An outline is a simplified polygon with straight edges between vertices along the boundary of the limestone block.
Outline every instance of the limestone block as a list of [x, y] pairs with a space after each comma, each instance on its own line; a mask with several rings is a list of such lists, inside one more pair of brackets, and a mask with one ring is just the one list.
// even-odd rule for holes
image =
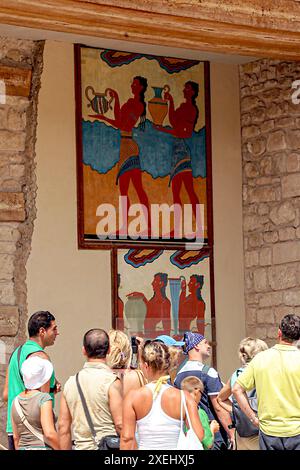
[[254, 231], [258, 229], [262, 228], [262, 218], [259, 216], [251, 215], [247, 215], [249, 216], [245, 216], [243, 222], [244, 230], [245, 232]]
[[0, 306], [0, 336], [14, 336], [17, 334], [19, 325], [19, 315], [18, 308], [15, 306]]
[[269, 176], [273, 174], [272, 167], [273, 169], [273, 162], [272, 157], [268, 157], [270, 156], [263, 158], [260, 163], [260, 169], [262, 174], [266, 176]]
[[283, 153], [279, 153], [273, 156], [273, 174], [276, 175], [281, 175], [286, 172], [286, 155]]
[[299, 226], [296, 230], [296, 237], [299, 238], [300, 238], [300, 228]]
[[266, 121], [261, 124], [261, 128], [260, 128], [262, 133], [266, 133], [269, 132], [275, 128], [275, 124], [274, 120], [269, 120], [267, 121]]
[[[259, 186], [269, 186], [273, 184], [274, 180], [274, 178], [268, 176], [264, 176], [256, 179], [255, 183]], [[280, 183], [280, 178], [278, 182]]]
[[15, 304], [15, 300], [14, 287], [13, 282], [4, 281], [0, 281], [0, 303], [6, 305], [11, 305]]
[[266, 114], [266, 110], [265, 107], [260, 107], [253, 109], [251, 113], [252, 121], [252, 122], [256, 123], [260, 123], [264, 121], [265, 119]]
[[249, 189], [248, 194], [248, 201], [251, 203], [258, 202], [256, 203], [269, 202], [274, 202], [279, 199], [276, 190], [276, 188], [272, 187], [256, 187], [258, 188], [253, 188]]
[[298, 286], [297, 273], [298, 275], [297, 269], [297, 265], [288, 265], [278, 266], [273, 266], [268, 268], [268, 277], [270, 285], [273, 290], [281, 290]]
[[263, 107], [264, 109], [264, 104], [258, 97], [254, 96], [247, 96], [241, 100], [241, 108], [242, 112], [246, 112], [258, 107]]
[[244, 173], [247, 178], [255, 178], [259, 176], [260, 175], [259, 170], [257, 164], [253, 163], [246, 163], [246, 165], [244, 167]]
[[263, 245], [263, 235], [260, 233], [256, 233], [258, 234], [253, 234], [248, 237], [248, 241], [249, 247], [254, 248], [255, 248], [259, 247]]
[[266, 293], [262, 294], [259, 300], [259, 307], [272, 307], [276, 306], [281, 305], [283, 297], [283, 293], [279, 291], [280, 292], [274, 292]]
[[245, 265], [247, 268], [255, 266], [257, 266], [259, 262], [259, 255], [258, 251], [249, 251], [245, 253]]
[[5, 224], [0, 222], [0, 241], [17, 242], [20, 238], [20, 233], [17, 229], [17, 228], [11, 225]]
[[266, 109], [266, 114], [269, 118], [273, 119], [281, 116], [282, 114], [282, 109], [280, 105], [281, 104], [274, 103], [270, 103]]
[[291, 130], [287, 131], [287, 140], [289, 148], [293, 149], [294, 150], [300, 149], [300, 130], [296, 129], [298, 130]]
[[7, 125], [7, 107], [4, 107], [0, 108], [0, 129], [6, 129]]
[[14, 193], [22, 192], [22, 180], [8, 179], [1, 183], [1, 190], [4, 192], [16, 192]]
[[261, 61], [253, 61], [255, 62], [251, 62], [244, 64], [241, 66], [242, 72], [243, 75], [250, 74], [255, 74], [259, 76], [261, 72]]
[[298, 261], [300, 260], [300, 240], [295, 240], [297, 241], [289, 241], [287, 242], [274, 245], [273, 250], [273, 260], [274, 264], [281, 264]]
[[276, 126], [278, 127], [287, 128], [291, 128], [295, 123], [295, 122], [294, 118], [289, 117], [285, 117], [276, 120]]
[[260, 130], [259, 130], [258, 126], [250, 126], [242, 128], [242, 137], [246, 139], [258, 136], [260, 134]]
[[286, 306], [300, 306], [300, 290], [298, 289], [296, 290], [290, 290], [284, 293], [283, 299]]
[[258, 324], [270, 324], [274, 323], [274, 314], [272, 309], [270, 308], [265, 308], [261, 309], [258, 309], [257, 312], [257, 320]]
[[270, 247], [265, 247], [260, 250], [259, 257], [259, 262], [260, 266], [267, 266], [272, 265], [272, 248]]
[[25, 147], [26, 134], [23, 132], [10, 132], [6, 130], [0, 130], [0, 151], [24, 151]]
[[245, 285], [246, 291], [251, 291], [253, 288], [253, 276], [251, 271], [246, 271], [245, 276]]
[[285, 202], [273, 208], [270, 213], [270, 218], [272, 222], [276, 225], [287, 224], [291, 222], [295, 219], [296, 215], [296, 213], [295, 209], [293, 205], [290, 201], [285, 201]]
[[246, 319], [247, 323], [251, 325], [255, 325], [256, 323], [256, 308], [248, 308], [250, 307], [246, 308]]
[[251, 88], [249, 86], [245, 86], [240, 89], [240, 94], [241, 98], [243, 98], [247, 96], [251, 95]]
[[255, 305], [259, 303], [259, 295], [255, 293], [248, 293], [245, 297], [245, 299], [246, 305], [250, 305], [255, 304]]
[[255, 333], [254, 337], [264, 340], [265, 337], [266, 339], [267, 333], [267, 328], [265, 327], [260, 327], [256, 326], [255, 329]]
[[248, 114], [243, 114], [241, 117], [241, 125], [242, 127], [250, 125], [252, 121], [252, 118], [250, 113], [246, 113]]
[[265, 152], [266, 148], [266, 140], [264, 137], [260, 137], [253, 141], [247, 143], [247, 149], [253, 158], [257, 159]]
[[279, 236], [279, 240], [282, 241], [294, 240], [296, 235], [296, 229], [292, 227], [284, 227], [286, 228], [281, 228], [278, 230]]
[[265, 215], [269, 214], [270, 208], [268, 204], [266, 203], [261, 203], [263, 204], [259, 204], [258, 209], [258, 215]]
[[4, 254], [0, 254], [0, 280], [9, 280], [13, 278], [14, 268], [14, 256], [12, 255]]
[[[267, 89], [275, 88], [278, 84], [278, 81], [274, 79], [268, 79], [264, 84], [264, 88]], [[269, 74], [268, 75], [268, 70], [267, 73], [267, 78]]]
[[268, 327], [267, 332], [267, 336], [268, 338], [277, 339], [278, 337], [278, 326], [270, 326], [272, 327]]
[[274, 312], [275, 316], [275, 320], [277, 324], [278, 326], [285, 315], [291, 314], [293, 313], [293, 309], [291, 307], [285, 306], [279, 306], [281, 307], [276, 307]]
[[12, 108], [8, 111], [7, 122], [8, 129], [17, 131], [24, 130], [26, 126], [26, 112], [23, 110], [16, 110]]
[[287, 172], [291, 173], [294, 172], [300, 172], [300, 154], [294, 153], [292, 153], [288, 155], [286, 161]]
[[268, 289], [268, 279], [267, 270], [264, 268], [258, 268], [260, 269], [256, 269], [253, 274], [254, 286], [256, 292], [264, 291]]
[[285, 134], [283, 131], [276, 131], [268, 135], [267, 142], [267, 150], [270, 152], [274, 152], [286, 149], [287, 145], [286, 141]]
[[19, 179], [23, 177], [25, 173], [25, 165], [21, 164], [20, 165], [16, 164], [12, 165], [10, 165], [10, 176], [13, 178]]
[[12, 242], [0, 242], [0, 254], [11, 254], [15, 253], [16, 249], [16, 243]]
[[279, 236], [277, 231], [268, 231], [270, 232], [265, 232], [263, 235], [263, 239], [265, 243], [270, 244], [276, 243], [279, 239]]
[[300, 196], [300, 173], [296, 173], [285, 176], [282, 177], [282, 197], [285, 198], [290, 198], [298, 196]]
[[26, 217], [25, 208], [24, 193], [18, 193], [0, 192], [0, 221], [24, 221]]
[[280, 98], [281, 96], [281, 92], [280, 88], [274, 88], [264, 91], [262, 95], [265, 102], [265, 103], [269, 104], [269, 103], [274, 101]]

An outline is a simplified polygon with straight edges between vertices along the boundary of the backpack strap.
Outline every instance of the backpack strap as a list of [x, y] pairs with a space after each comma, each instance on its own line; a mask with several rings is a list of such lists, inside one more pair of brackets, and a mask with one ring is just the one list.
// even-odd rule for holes
[[76, 376], [76, 383], [77, 387], [80, 397], [85, 415], [86, 419], [92, 435], [94, 441], [97, 446], [99, 446], [99, 440], [97, 437], [93, 423], [89, 412], [85, 397], [84, 396], [82, 389], [79, 382], [79, 373], [77, 373]]
[[19, 402], [18, 397], [16, 397], [14, 401], [15, 405], [15, 408], [21, 420], [24, 425], [31, 433], [45, 444], [44, 440], [43, 435], [32, 426], [28, 421], [24, 414]]
[[208, 370], [209, 371], [211, 367], [208, 365], [204, 365], [204, 366], [201, 372], [206, 373], [204, 374], [208, 374]]

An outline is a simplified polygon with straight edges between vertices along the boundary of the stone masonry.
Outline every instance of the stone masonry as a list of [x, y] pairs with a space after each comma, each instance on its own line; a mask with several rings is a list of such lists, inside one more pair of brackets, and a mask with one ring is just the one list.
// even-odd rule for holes
[[35, 174], [34, 151], [36, 136], [37, 110], [37, 100], [40, 84], [40, 78], [42, 70], [43, 42], [28, 41], [0, 37], [0, 66], [7, 66], [19, 69], [30, 69], [32, 73], [29, 97], [21, 96], [1, 96], [0, 109], [0, 423], [0, 442], [6, 446], [5, 428], [6, 416], [6, 405], [2, 400], [3, 387], [7, 363], [11, 353], [17, 345], [24, 341], [26, 334], [27, 312], [26, 264], [30, 251], [34, 220], [36, 215], [35, 203], [36, 187]]
[[300, 79], [300, 62], [283, 62], [272, 60], [260, 60], [240, 67], [242, 148], [243, 166], [243, 223], [244, 243], [246, 326], [247, 334], [264, 339], [269, 345], [274, 343], [277, 336], [278, 323], [285, 314], [293, 312], [300, 315], [300, 125], [300, 105], [292, 103], [293, 82]]

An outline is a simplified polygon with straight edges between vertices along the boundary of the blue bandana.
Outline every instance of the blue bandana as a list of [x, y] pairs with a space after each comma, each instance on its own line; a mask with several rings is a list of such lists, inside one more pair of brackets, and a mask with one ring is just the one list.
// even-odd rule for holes
[[185, 332], [184, 334], [184, 338], [183, 338], [185, 345], [184, 350], [184, 354], [186, 354], [201, 342], [205, 337], [199, 333]]

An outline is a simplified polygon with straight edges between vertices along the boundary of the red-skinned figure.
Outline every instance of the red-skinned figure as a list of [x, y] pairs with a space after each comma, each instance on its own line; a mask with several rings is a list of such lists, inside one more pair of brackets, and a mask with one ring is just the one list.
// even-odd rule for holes
[[201, 294], [201, 290], [203, 286], [204, 280], [204, 276], [195, 274], [190, 276], [190, 280], [188, 284], [188, 288], [190, 293], [187, 296], [186, 289], [186, 282], [184, 279], [181, 284], [181, 292], [179, 300], [179, 313], [178, 317], [179, 323], [179, 331], [182, 335], [185, 331], [189, 331], [191, 322], [196, 318], [197, 320], [197, 328], [198, 332], [204, 335], [205, 323], [204, 325], [205, 309], [205, 303], [203, 299]]
[[162, 320], [163, 330], [160, 334], [170, 335], [171, 323], [171, 303], [166, 294], [166, 288], [168, 281], [168, 275], [165, 273], [158, 273], [153, 276], [152, 286], [154, 295], [148, 300], [143, 293], [138, 292], [134, 292], [128, 295], [131, 296], [141, 296], [147, 307], [147, 311], [144, 323], [144, 334], [148, 337], [153, 337], [157, 336], [157, 326]]
[[117, 184], [119, 184], [120, 194], [124, 197], [122, 201], [122, 215], [123, 227], [119, 228], [117, 233], [126, 235], [127, 219], [127, 210], [130, 206], [130, 202], [128, 197], [128, 193], [130, 182], [132, 182], [137, 194], [140, 203], [144, 205], [146, 209], [144, 214], [148, 229], [146, 233], [150, 233], [150, 211], [148, 198], [142, 183], [142, 174], [139, 155], [139, 148], [132, 135], [133, 128], [140, 118], [140, 126], [144, 131], [146, 112], [146, 105], [144, 95], [147, 88], [147, 79], [137, 75], [133, 80], [131, 86], [133, 97], [128, 99], [121, 107], [120, 105], [119, 96], [116, 90], [108, 89], [110, 95], [114, 100], [114, 112], [115, 118], [111, 119], [102, 114], [96, 114], [89, 116], [106, 122], [117, 128], [121, 131], [120, 158], [118, 163], [119, 167], [117, 178]]
[[187, 81], [184, 86], [183, 93], [185, 101], [175, 110], [174, 101], [172, 96], [168, 91], [164, 95], [164, 99], [169, 102], [169, 120], [172, 127], [171, 129], [156, 125], [154, 127], [159, 131], [171, 134], [174, 138], [173, 145], [172, 166], [170, 176], [170, 183], [172, 187], [173, 198], [174, 204], [179, 204], [182, 208], [182, 202], [180, 196], [182, 185], [184, 185], [190, 200], [193, 214], [196, 220], [196, 208], [199, 203], [198, 197], [194, 189], [194, 185], [191, 162], [191, 152], [185, 139], [192, 137], [193, 132], [199, 116], [199, 112], [196, 101], [199, 91], [199, 85], [191, 81]]

